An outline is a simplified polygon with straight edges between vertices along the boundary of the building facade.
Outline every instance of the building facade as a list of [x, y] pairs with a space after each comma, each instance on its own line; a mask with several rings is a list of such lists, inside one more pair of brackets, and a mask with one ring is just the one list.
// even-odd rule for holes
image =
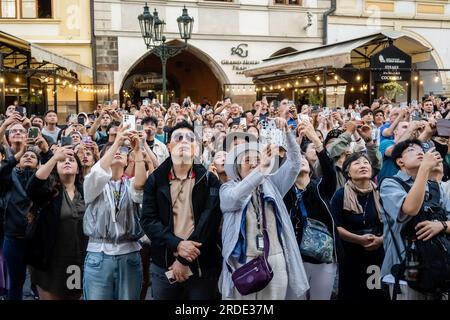
[[[56, 96], [58, 111], [61, 115], [60, 122], [66, 114], [75, 112], [75, 104], [78, 99], [79, 111], [90, 111], [94, 107], [95, 99], [94, 90], [98, 89], [93, 84], [93, 73], [88, 68], [92, 68], [91, 23], [91, 5], [90, 0], [0, 0], [0, 31], [24, 40], [30, 43], [35, 44], [51, 53], [56, 54], [52, 57], [60, 56], [86, 67], [87, 72], [77, 74], [79, 86], [78, 95], [76, 99], [75, 82], [65, 81], [50, 77], [45, 81], [49, 84], [53, 81], [58, 81], [55, 86], [50, 85], [46, 86], [47, 90], [48, 109], [54, 108]], [[22, 92], [26, 87], [26, 81], [22, 81]], [[38, 95], [38, 90], [33, 90], [33, 95]], [[12, 97], [6, 96], [8, 103]], [[20, 83], [12, 84], [18, 87]], [[46, 110], [37, 110], [41, 113]], [[105, 90], [100, 91], [106, 94]], [[43, 97], [36, 97], [37, 100]]]
[[[173, 100], [181, 100], [188, 95], [195, 101], [201, 101], [204, 97], [213, 103], [229, 95], [242, 104], [248, 105], [255, 99], [255, 87], [250, 79], [243, 75], [244, 69], [258, 64], [263, 59], [276, 54], [314, 47], [323, 43], [322, 23], [324, 15], [330, 8], [331, 0], [250, 0], [216, 1], [201, 0], [197, 1], [148, 1], [151, 12], [156, 8], [161, 18], [166, 21], [166, 36], [171, 43], [177, 43], [178, 31], [176, 20], [181, 14], [183, 6], [187, 6], [189, 15], [195, 19], [192, 37], [189, 41], [187, 50], [167, 61], [168, 89]], [[150, 53], [144, 43], [137, 18], [142, 12], [146, 1], [94, 0], [96, 81], [112, 83], [116, 97], [138, 99], [145, 97], [160, 97], [161, 89], [161, 64], [158, 58]]]
[[[255, 99], [257, 88], [250, 77], [245, 77], [244, 71], [257, 65], [264, 59], [280, 54], [304, 50], [326, 44], [332, 44], [384, 31], [399, 31], [407, 35], [420, 46], [430, 48], [430, 60], [414, 63], [413, 67], [422, 70], [450, 69], [450, 50], [445, 39], [450, 39], [450, 0], [302, 0], [248, 0], [218, 1], [199, 0], [195, 1], [148, 1], [151, 11], [155, 8], [166, 23], [166, 36], [171, 43], [177, 43], [178, 31], [176, 20], [183, 6], [187, 7], [190, 15], [195, 19], [192, 37], [186, 51], [168, 60], [168, 88], [172, 99], [180, 101], [188, 95], [198, 102], [205, 98], [213, 102], [227, 96], [233, 96], [234, 100], [247, 105]], [[115, 96], [136, 101], [144, 97], [161, 97], [161, 62], [147, 50], [141, 35], [137, 16], [142, 13], [146, 1], [94, 0], [95, 68], [98, 82], [111, 83]], [[413, 75], [417, 82], [412, 91], [412, 97], [420, 97], [425, 94], [450, 95], [450, 73], [445, 71], [420, 71]]]
[[[427, 61], [414, 64], [417, 69], [450, 69], [450, 48], [449, 44], [450, 34], [450, 0], [444, 0], [336, 0], [336, 10], [329, 18], [327, 42], [333, 43], [363, 36], [371, 33], [383, 31], [398, 31], [404, 33], [422, 45], [431, 49], [431, 58]], [[413, 97], [432, 93], [436, 95], [450, 96], [450, 72], [420, 71], [412, 76], [418, 85], [414, 87]]]

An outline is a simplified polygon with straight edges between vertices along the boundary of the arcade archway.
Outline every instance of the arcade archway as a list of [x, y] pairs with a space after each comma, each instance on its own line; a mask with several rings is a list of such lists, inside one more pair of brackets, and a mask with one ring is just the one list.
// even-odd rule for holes
[[[185, 97], [189, 96], [193, 101], [200, 102], [206, 99], [213, 103], [221, 99], [223, 92], [223, 84], [228, 82], [226, 75], [217, 63], [211, 58], [203, 52], [193, 46], [189, 45], [187, 49], [167, 61], [167, 89], [169, 101], [181, 102]], [[148, 52], [135, 62], [126, 74], [123, 80], [120, 92], [121, 100], [130, 99], [135, 102], [144, 98], [157, 98], [161, 100], [162, 90], [161, 60], [150, 52]]]

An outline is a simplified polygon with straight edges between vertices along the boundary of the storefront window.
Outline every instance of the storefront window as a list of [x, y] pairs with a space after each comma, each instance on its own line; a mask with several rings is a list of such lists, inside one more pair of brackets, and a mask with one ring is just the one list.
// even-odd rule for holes
[[1, 18], [16, 18], [16, 0], [0, 0], [1, 6]]

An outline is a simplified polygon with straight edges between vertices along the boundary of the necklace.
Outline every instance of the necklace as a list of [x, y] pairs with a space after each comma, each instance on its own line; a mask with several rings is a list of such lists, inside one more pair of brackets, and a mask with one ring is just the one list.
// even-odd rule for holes
[[370, 198], [370, 192], [368, 195], [367, 193], [366, 200], [363, 211], [363, 223], [365, 227], [366, 225], [366, 214], [367, 206], [369, 202]]

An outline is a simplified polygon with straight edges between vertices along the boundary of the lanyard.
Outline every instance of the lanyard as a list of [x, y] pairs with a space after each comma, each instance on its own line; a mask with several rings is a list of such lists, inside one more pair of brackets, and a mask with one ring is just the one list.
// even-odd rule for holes
[[257, 223], [258, 234], [260, 235], [264, 234], [262, 232], [262, 218], [261, 211], [264, 210], [264, 203], [261, 191], [262, 190], [258, 187], [256, 191], [256, 195], [252, 193], [250, 200], [254, 209], [255, 215], [256, 215]]
[[115, 209], [116, 218], [120, 210], [120, 202], [122, 194], [123, 178], [121, 178], [121, 182], [119, 188], [119, 190], [117, 191], [115, 186], [114, 185], [114, 190], [112, 189], [110, 183], [109, 186], [110, 188], [114, 199]]

